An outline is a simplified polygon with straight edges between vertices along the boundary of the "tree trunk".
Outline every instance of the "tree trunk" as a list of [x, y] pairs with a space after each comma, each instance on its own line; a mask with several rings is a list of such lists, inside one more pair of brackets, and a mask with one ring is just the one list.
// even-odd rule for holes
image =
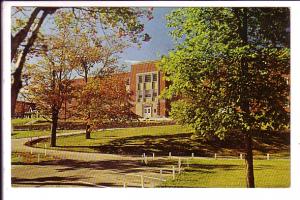
[[55, 108], [53, 108], [52, 111], [52, 119], [51, 134], [51, 141], [50, 145], [51, 147], [55, 147], [56, 145], [56, 134], [58, 123], [58, 110]]
[[245, 135], [245, 140], [246, 154], [245, 158], [246, 170], [246, 178], [247, 188], [254, 188], [255, 186], [254, 177], [253, 160], [252, 143], [252, 137], [251, 132], [247, 132]]
[[22, 72], [24, 64], [26, 60], [26, 57], [30, 50], [30, 49], [34, 42], [37, 37], [37, 35], [39, 31], [39, 29], [43, 22], [45, 18], [48, 14], [47, 12], [44, 12], [38, 24], [35, 29], [34, 29], [32, 34], [23, 50], [20, 54], [17, 60], [16, 65], [16, 69], [14, 73], [13, 74], [13, 81], [11, 89], [11, 115], [14, 116], [15, 114], [15, 108], [19, 91], [22, 87]]
[[[90, 113], [88, 110], [88, 118], [86, 122], [86, 139], [91, 139], [91, 132], [89, 120], [90, 120]], [[86, 66], [85, 68], [85, 63], [83, 63], [84, 71], [84, 76], [85, 84], [87, 84], [88, 80], [88, 70]], [[87, 101], [86, 103], [88, 103]]]
[[19, 92], [22, 87], [21, 74], [21, 70], [16, 71], [13, 75], [14, 79], [14, 80], [11, 87], [11, 116], [14, 117], [15, 115], [15, 110], [16, 106], [17, 98]]
[[28, 21], [24, 27], [14, 36], [11, 37], [11, 62], [15, 56], [17, 52], [17, 50], [20, 45], [24, 40], [27, 36], [29, 32], [30, 28], [34, 22], [34, 21], [41, 10], [41, 9], [42, 8], [38, 7], [34, 9], [30, 16]]
[[[250, 118], [250, 114], [249, 95], [248, 97], [249, 91], [249, 87], [246, 85], [249, 81], [248, 65], [248, 61], [246, 57], [244, 55], [241, 59], [241, 94], [240, 92], [241, 98], [241, 107], [244, 114], [243, 113], [245, 119], [249, 119]], [[253, 159], [252, 146], [252, 138], [251, 131], [245, 130], [245, 142], [246, 154], [245, 158], [246, 168], [246, 179], [247, 187], [249, 188], [253, 188], [255, 187], [254, 180]], [[236, 10], [239, 18], [241, 18], [238, 25], [238, 30], [241, 38], [243, 42], [243, 45], [248, 45], [248, 8], [243, 8], [240, 13], [239, 9]], [[247, 125], [251, 126], [251, 123]]]
[[[16, 55], [17, 51], [20, 46], [20, 45], [25, 39], [27, 37], [31, 27], [38, 15], [41, 10], [43, 10], [46, 15], [51, 14], [52, 14], [59, 8], [55, 7], [38, 7], [34, 9], [30, 16], [28, 21], [24, 27], [14, 36], [11, 36], [11, 62]], [[42, 22], [44, 20], [43, 18]]]
[[88, 123], [86, 123], [86, 139], [91, 139], [90, 133], [91, 134], [90, 128], [90, 124]]

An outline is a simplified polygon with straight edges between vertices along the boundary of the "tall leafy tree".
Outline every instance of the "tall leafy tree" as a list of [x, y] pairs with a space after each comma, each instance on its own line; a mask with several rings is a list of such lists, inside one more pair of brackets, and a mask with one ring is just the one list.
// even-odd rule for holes
[[171, 34], [177, 43], [175, 49], [162, 59], [161, 68], [167, 75], [167, 79], [171, 84], [165, 93], [166, 98], [177, 97], [178, 100], [172, 103], [171, 115], [181, 123], [188, 124], [194, 128], [198, 134], [205, 136], [212, 134], [222, 139], [234, 131], [238, 131], [243, 134], [246, 154], [245, 159], [247, 175], [247, 187], [255, 187], [254, 178], [252, 144], [252, 134], [263, 129], [278, 130], [286, 128], [289, 124], [288, 100], [289, 92], [288, 80], [290, 65], [289, 34], [289, 8], [185, 8], [176, 10], [168, 15], [168, 26], [172, 29]]

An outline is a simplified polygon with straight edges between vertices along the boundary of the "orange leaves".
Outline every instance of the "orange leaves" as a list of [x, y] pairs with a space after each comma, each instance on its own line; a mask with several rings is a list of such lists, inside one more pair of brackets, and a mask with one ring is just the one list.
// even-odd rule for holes
[[77, 112], [84, 118], [86, 118], [88, 114], [95, 123], [101, 123], [105, 121], [125, 120], [130, 118], [132, 114], [130, 110], [131, 106], [129, 103], [129, 95], [126, 90], [125, 83], [126, 78], [126, 74], [122, 73], [123, 74], [114, 74], [110, 76], [103, 78], [90, 78], [87, 85], [79, 85], [78, 91], [78, 95], [76, 100], [78, 103]]

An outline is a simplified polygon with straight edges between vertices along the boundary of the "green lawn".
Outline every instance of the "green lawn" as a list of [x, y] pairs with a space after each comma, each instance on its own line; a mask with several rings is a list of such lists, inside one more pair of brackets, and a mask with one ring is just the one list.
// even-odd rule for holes
[[[179, 137], [183, 134], [190, 134], [192, 130], [182, 126], [176, 125], [170, 125], [168, 126], [159, 126], [149, 127], [131, 128], [110, 130], [106, 130], [94, 132], [93, 131], [91, 135], [92, 139], [86, 140], [84, 134], [79, 135], [75, 136], [61, 137], [57, 138], [57, 147], [55, 148], [74, 151], [94, 152], [115, 153], [130, 153], [134, 154], [142, 149], [137, 149], [136, 146], [141, 146], [149, 144], [149, 140], [146, 138], [151, 137], [157, 144], [148, 148], [146, 145], [143, 151], [157, 151], [158, 145], [158, 143], [163, 142], [167, 142], [168, 138], [175, 137]], [[43, 141], [38, 144], [43, 146]], [[44, 140], [45, 143], [49, 141]]]
[[12, 125], [24, 125], [29, 122], [38, 120], [39, 121], [45, 121], [45, 119], [41, 118], [16, 118], [11, 120]]
[[[133, 128], [108, 130], [92, 132], [91, 139], [85, 139], [85, 134], [62, 137], [57, 137], [57, 147], [53, 148], [74, 151], [93, 152], [134, 155], [141, 156], [144, 152], [150, 157], [154, 151], [156, 156], [167, 156], [171, 151], [173, 156], [191, 156], [192, 151], [196, 157], [200, 156], [213, 157], [214, 153], [218, 153], [218, 159], [202, 159], [195, 158], [189, 160], [190, 167], [185, 169], [184, 173], [176, 176], [176, 180], [172, 180], [171, 176], [161, 187], [245, 187], [245, 171], [244, 160], [239, 160], [239, 154], [243, 149], [243, 144], [240, 137], [236, 137], [236, 135], [227, 141], [220, 141], [202, 142], [197, 139], [191, 139], [192, 134], [192, 130], [179, 125]], [[255, 170], [254, 168], [256, 187], [289, 187], [290, 183], [290, 163], [289, 159], [276, 160], [271, 158], [289, 157], [289, 133], [262, 135], [255, 136], [253, 141], [255, 161], [254, 160]], [[174, 159], [170, 160], [161, 158], [162, 161], [149, 161], [149, 167], [169, 168], [173, 165], [177, 165], [178, 160]], [[24, 137], [50, 134], [50, 131], [15, 131], [13, 137]], [[49, 143], [49, 139], [45, 139], [36, 144], [32, 144], [44, 148], [44, 143]], [[219, 159], [222, 156], [230, 156], [236, 159]], [[266, 153], [270, 153], [271, 160], [266, 160]]]
[[[74, 136], [62, 137], [57, 137], [57, 149], [69, 150], [72, 151], [95, 152], [119, 154], [140, 155], [144, 153], [154, 153], [160, 156], [165, 156], [172, 152], [172, 155], [185, 156], [190, 156], [192, 152], [196, 156], [213, 157], [216, 152], [220, 156], [230, 156], [237, 158], [244, 151], [244, 147], [242, 137], [234, 137], [227, 141], [219, 141], [203, 142], [198, 139], [191, 139], [192, 134], [192, 130], [179, 125], [170, 125], [166, 126], [146, 127], [108, 130], [92, 132], [91, 137], [93, 138], [86, 140], [84, 134]], [[265, 158], [267, 153], [271, 154], [271, 157], [277, 156], [282, 157], [289, 157], [289, 134], [274, 134], [272, 135], [254, 137], [254, 155], [258, 157]], [[38, 143], [42, 147], [44, 146], [43, 142], [49, 142], [49, 140], [45, 140]]]
[[[51, 135], [51, 131], [49, 130], [33, 130], [29, 131], [13, 131], [12, 134], [12, 139], [23, 138], [29, 137], [46, 136], [48, 135], [49, 136]], [[58, 135], [61, 133], [74, 132], [77, 130], [59, 130], [57, 131]]]
[[[176, 176], [175, 180], [169, 179], [161, 186], [164, 187], [204, 187], [223, 188], [227, 187], [231, 188], [235, 187], [242, 188], [246, 187], [245, 178], [245, 171], [244, 160], [220, 160], [194, 159], [191, 161], [190, 167], [185, 170], [184, 172]], [[268, 188], [271, 187], [290, 187], [290, 160], [254, 160], [254, 167], [255, 181], [256, 187]]]

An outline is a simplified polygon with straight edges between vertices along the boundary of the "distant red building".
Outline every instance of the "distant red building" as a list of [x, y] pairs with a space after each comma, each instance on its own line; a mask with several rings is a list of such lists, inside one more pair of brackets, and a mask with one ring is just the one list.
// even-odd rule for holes
[[16, 102], [15, 113], [14, 118], [31, 118], [36, 116], [37, 114], [36, 107], [35, 103], [33, 103], [22, 101], [18, 101]]

